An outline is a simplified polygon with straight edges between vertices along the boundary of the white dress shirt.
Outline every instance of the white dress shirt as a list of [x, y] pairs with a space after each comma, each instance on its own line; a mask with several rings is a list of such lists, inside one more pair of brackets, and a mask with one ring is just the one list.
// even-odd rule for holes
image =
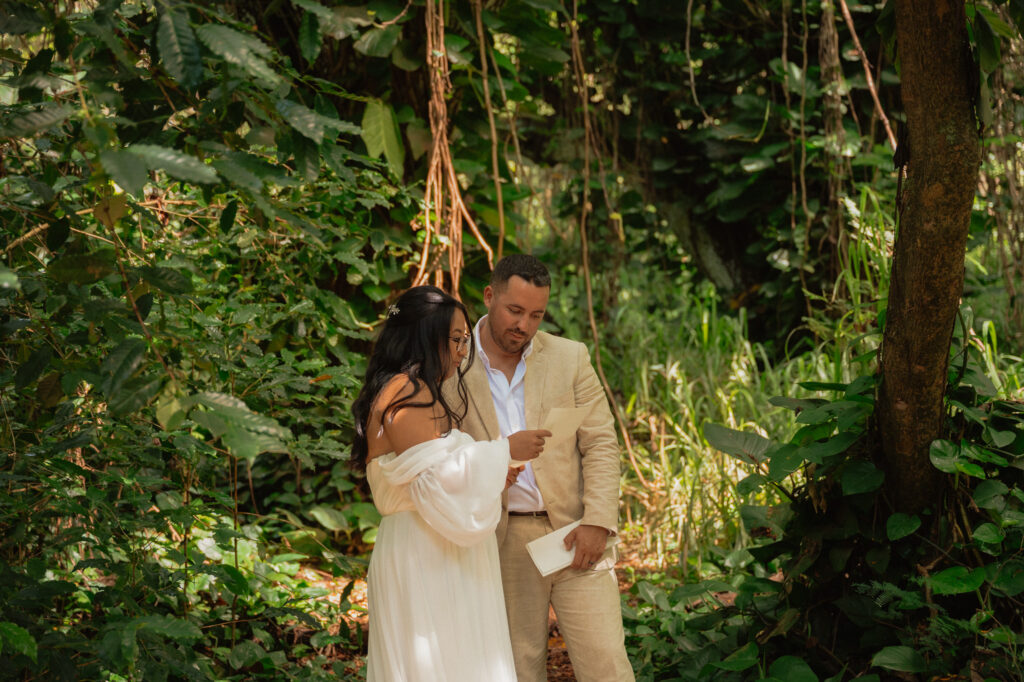
[[[476, 349], [487, 375], [488, 382], [498, 421], [500, 436], [504, 438], [516, 432], [526, 429], [525, 408], [525, 385], [526, 359], [532, 351], [532, 339], [524, 348], [520, 359], [510, 382], [502, 371], [492, 367], [480, 341], [481, 330], [486, 320], [485, 316], [479, 320], [474, 329]], [[508, 510], [524, 512], [545, 510], [545, 506], [532, 469], [531, 462], [527, 462], [519, 474], [517, 480], [508, 490]]]

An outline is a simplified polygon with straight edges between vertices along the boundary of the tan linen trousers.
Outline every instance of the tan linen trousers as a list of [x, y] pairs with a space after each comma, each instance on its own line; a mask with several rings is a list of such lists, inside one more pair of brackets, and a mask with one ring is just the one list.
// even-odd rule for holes
[[554, 530], [547, 517], [509, 516], [507, 534], [499, 548], [503, 586], [518, 682], [546, 682], [547, 676], [549, 602], [553, 606], [558, 622], [559, 631], [565, 640], [576, 678], [580, 682], [633, 682], [634, 676], [625, 651], [619, 592], [614, 573], [614, 549], [609, 549], [592, 570], [564, 569], [546, 577], [541, 576], [525, 548], [526, 543]]

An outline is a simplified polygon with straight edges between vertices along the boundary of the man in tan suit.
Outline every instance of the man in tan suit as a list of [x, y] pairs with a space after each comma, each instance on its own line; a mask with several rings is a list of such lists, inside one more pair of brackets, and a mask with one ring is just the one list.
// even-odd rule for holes
[[[464, 377], [470, 403], [461, 429], [478, 439], [497, 439], [522, 429], [549, 428], [545, 417], [566, 414], [577, 426], [574, 436], [550, 439], [539, 457], [522, 469], [510, 469], [503, 499], [503, 514], [497, 530], [503, 585], [518, 682], [546, 681], [549, 604], [553, 607], [578, 681], [626, 682], [635, 679], [625, 652], [619, 593], [613, 569], [615, 561], [614, 549], [605, 549], [609, 537], [617, 532], [619, 484], [619, 451], [612, 415], [584, 344], [537, 331], [548, 304], [551, 280], [546, 267], [534, 257], [517, 254], [500, 260], [483, 295], [489, 313], [477, 323], [474, 334], [478, 357]], [[574, 552], [572, 565], [545, 577], [537, 570], [525, 547], [526, 543], [575, 521], [582, 523], [566, 536], [565, 547]]]

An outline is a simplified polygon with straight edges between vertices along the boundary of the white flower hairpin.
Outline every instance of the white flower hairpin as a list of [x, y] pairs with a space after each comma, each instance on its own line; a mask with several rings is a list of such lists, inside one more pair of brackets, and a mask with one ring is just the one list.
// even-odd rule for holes
[[390, 304], [387, 309], [387, 317], [390, 318], [398, 315], [400, 311], [399, 307], [394, 304]]

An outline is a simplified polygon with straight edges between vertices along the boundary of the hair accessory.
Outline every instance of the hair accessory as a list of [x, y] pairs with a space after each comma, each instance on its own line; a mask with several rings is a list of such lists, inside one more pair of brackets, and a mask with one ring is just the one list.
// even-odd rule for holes
[[399, 307], [394, 304], [390, 304], [387, 309], [387, 317], [390, 318], [398, 315], [400, 311]]

